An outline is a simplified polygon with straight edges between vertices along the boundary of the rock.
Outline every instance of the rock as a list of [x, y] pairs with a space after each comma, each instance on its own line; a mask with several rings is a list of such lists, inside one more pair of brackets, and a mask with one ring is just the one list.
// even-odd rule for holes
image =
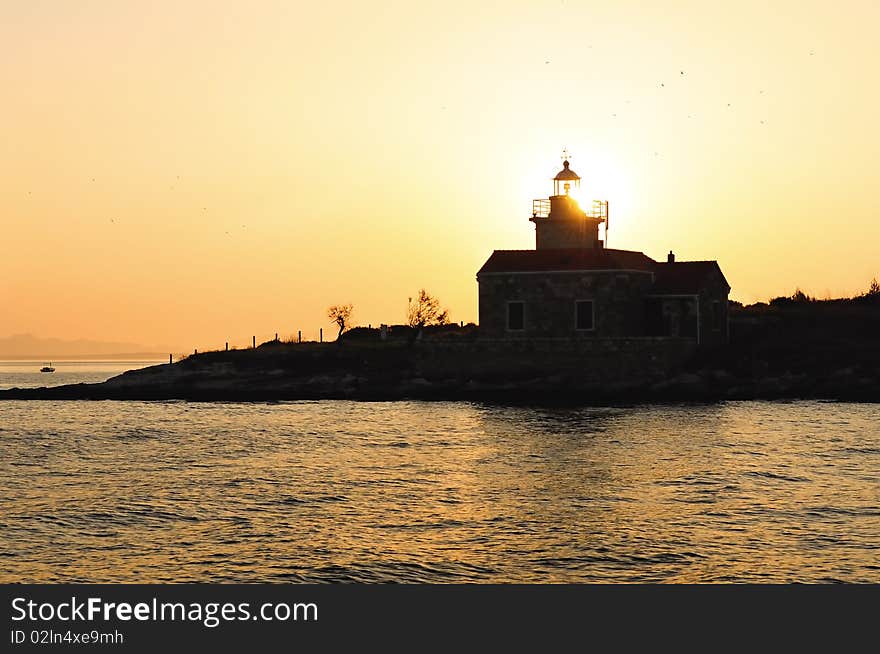
[[729, 388], [725, 394], [726, 399], [735, 400], [750, 399], [752, 395], [745, 387], [741, 385], [737, 385]]
[[756, 385], [756, 391], [759, 396], [766, 397], [777, 397], [783, 394], [788, 390], [788, 386], [783, 378], [773, 377], [768, 377], [759, 380]]
[[338, 383], [336, 379], [328, 375], [316, 375], [309, 378], [306, 382], [306, 386], [317, 386], [321, 387], [328, 386], [334, 386]]
[[649, 388], [652, 393], [658, 394], [666, 392], [672, 385], [671, 380], [662, 380], [653, 384]]
[[735, 382], [736, 378], [732, 374], [725, 370], [721, 369], [708, 371], [707, 377], [714, 383], [723, 386], [728, 386]]
[[831, 378], [838, 379], [849, 379], [855, 376], [855, 372], [854, 368], [850, 367], [845, 367], [847, 368], [842, 368], [835, 371], [830, 375]]
[[702, 379], [699, 375], [692, 373], [683, 373], [673, 378], [672, 383], [678, 386], [690, 386], [700, 384], [702, 383]]

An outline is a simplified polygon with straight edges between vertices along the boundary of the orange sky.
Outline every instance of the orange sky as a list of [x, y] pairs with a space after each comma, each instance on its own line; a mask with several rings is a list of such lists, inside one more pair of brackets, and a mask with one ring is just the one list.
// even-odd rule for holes
[[352, 302], [360, 324], [403, 321], [408, 296], [424, 286], [441, 298], [455, 321], [477, 319], [476, 271], [493, 249], [534, 247], [529, 201], [549, 194], [563, 146], [570, 150], [586, 194], [611, 201], [611, 247], [639, 250], [660, 259], [672, 248], [680, 259], [718, 259], [738, 300], [752, 301], [803, 289], [820, 296], [860, 293], [880, 271], [878, 175], [880, 96], [880, 5], [875, 2], [738, 2], [721, 9], [707, 2], [344, 2], [316, 5], [288, 2], [46, 2], [33, 0], [0, 7], [0, 81], [3, 91], [0, 139], [0, 337], [17, 332], [204, 348], [302, 330], [313, 339], [329, 304]]

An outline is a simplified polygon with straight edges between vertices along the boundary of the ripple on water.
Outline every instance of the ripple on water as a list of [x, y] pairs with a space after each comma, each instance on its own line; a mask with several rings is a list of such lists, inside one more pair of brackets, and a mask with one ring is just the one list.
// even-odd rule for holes
[[0, 505], [14, 508], [1, 516], [0, 581], [179, 582], [183, 581], [372, 583], [377, 582], [792, 582], [880, 581], [880, 509], [876, 508], [880, 432], [874, 405], [744, 402], [702, 406], [644, 406], [582, 410], [453, 403], [292, 402], [271, 404], [155, 402], [4, 402], [0, 435]]

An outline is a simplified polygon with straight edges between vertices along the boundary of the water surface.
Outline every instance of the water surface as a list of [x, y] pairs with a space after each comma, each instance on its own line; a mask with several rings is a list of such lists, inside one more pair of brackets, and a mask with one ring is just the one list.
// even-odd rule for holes
[[[11, 361], [0, 361], [0, 390], [12, 388], [31, 388], [56, 386], [79, 383], [97, 383], [128, 370], [135, 369], [166, 362], [167, 360], [160, 361], [148, 360], [67, 360], [57, 361], [29, 360], [13, 360]], [[41, 373], [40, 369], [50, 363], [56, 370], [52, 373]]]
[[785, 582], [880, 581], [880, 406], [868, 404], [736, 402], [726, 404], [575, 409], [517, 408], [465, 403], [364, 403], [336, 401], [253, 404], [244, 403], [0, 401], [0, 581], [167, 582], [388, 582]]

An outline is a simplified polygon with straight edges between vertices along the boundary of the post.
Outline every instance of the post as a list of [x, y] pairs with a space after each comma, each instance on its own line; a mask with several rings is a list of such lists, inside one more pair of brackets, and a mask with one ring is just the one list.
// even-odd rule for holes
[[298, 330], [298, 335], [297, 339], [298, 343], [301, 343], [302, 339], [301, 330]]
[[256, 335], [252, 336], [252, 347], [254, 348], [256, 347], [255, 342], [255, 336]]
[[229, 345], [227, 341], [225, 344], [225, 349], [228, 353], [229, 347]]
[[172, 364], [173, 360], [172, 362], [172, 356], [173, 355], [169, 354], [169, 364]]
[[608, 246], [608, 242], [609, 238], [608, 234], [608, 230], [610, 223], [610, 217], [609, 204], [607, 200], [605, 203], [605, 240], [604, 247], [607, 248]]
[[323, 328], [320, 328], [319, 331], [319, 342], [323, 342]]
[[278, 339], [278, 334], [276, 331], [275, 336], [275, 340], [276, 342], [280, 339]]
[[197, 349], [194, 349], [194, 355], [197, 355], [198, 353]]

